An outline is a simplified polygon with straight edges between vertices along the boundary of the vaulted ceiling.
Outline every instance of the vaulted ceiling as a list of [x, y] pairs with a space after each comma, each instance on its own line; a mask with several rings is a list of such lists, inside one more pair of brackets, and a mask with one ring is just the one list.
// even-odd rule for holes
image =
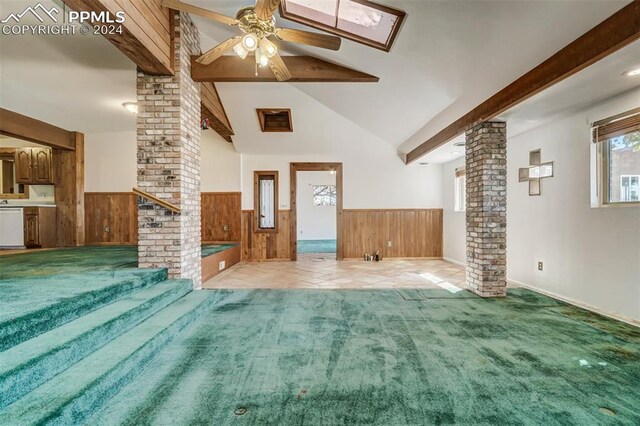
[[[391, 51], [387, 53], [344, 39], [339, 52], [282, 43], [283, 54], [309, 54], [378, 76], [379, 83], [218, 83], [217, 87], [235, 132], [234, 145], [239, 152], [278, 154], [324, 152], [341, 136], [339, 127], [347, 120], [362, 131], [357, 135], [349, 131], [349, 137], [379, 138], [402, 153], [410, 150], [625, 5], [628, 1], [512, 1], [456, 1], [378, 0], [407, 12], [407, 18]], [[4, 107], [31, 114], [65, 128], [89, 132], [135, 129], [135, 119], [121, 107], [121, 103], [135, 99], [135, 66], [110, 43], [98, 36], [2, 37], [0, 41], [0, 103]], [[505, 115], [524, 129], [564, 111], [598, 101], [637, 86], [640, 82], [619, 78], [621, 71], [595, 88], [591, 79], [603, 77], [639, 57], [640, 44], [636, 42], [607, 59], [581, 72], [547, 94], [542, 94]], [[294, 132], [290, 134], [260, 133], [255, 108], [271, 108], [292, 108]], [[202, 49], [206, 50], [236, 33], [236, 29], [194, 17], [202, 36]], [[247, 5], [247, 0], [190, 0], [191, 3], [233, 16], [238, 9]], [[0, 16], [28, 4], [22, 0], [3, 0], [0, 5]], [[307, 28], [278, 18], [279, 26]], [[428, 161], [445, 161], [458, 154], [445, 154]]]

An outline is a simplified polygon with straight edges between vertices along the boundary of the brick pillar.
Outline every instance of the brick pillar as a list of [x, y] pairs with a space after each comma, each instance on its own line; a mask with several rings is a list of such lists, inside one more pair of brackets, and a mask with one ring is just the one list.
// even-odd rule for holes
[[475, 126], [466, 132], [466, 186], [467, 190], [466, 211], [466, 227], [467, 257], [466, 280], [470, 290], [483, 297], [497, 297], [506, 296], [506, 187], [507, 183], [506, 144], [506, 122], [485, 122]]
[[138, 155], [137, 180], [139, 188], [180, 207], [182, 212], [178, 215], [145, 200], [139, 200], [138, 217], [138, 267], [155, 267], [168, 268], [170, 277], [193, 279], [195, 289], [201, 288], [200, 145], [201, 132], [200, 121], [200, 86], [190, 78], [190, 55], [200, 53], [199, 33], [188, 15], [181, 13], [176, 15], [174, 22], [175, 28], [174, 50], [175, 54], [175, 76], [150, 76], [140, 72], [137, 76], [137, 94], [139, 110], [137, 118], [137, 139]]

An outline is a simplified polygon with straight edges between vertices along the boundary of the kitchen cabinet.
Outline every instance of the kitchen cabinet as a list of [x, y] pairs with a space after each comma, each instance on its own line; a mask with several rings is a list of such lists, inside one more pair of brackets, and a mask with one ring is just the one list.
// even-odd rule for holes
[[56, 209], [49, 207], [24, 207], [24, 245], [28, 248], [47, 248], [56, 246]]
[[49, 148], [17, 148], [15, 154], [15, 169], [16, 183], [27, 184], [53, 184], [52, 150]]

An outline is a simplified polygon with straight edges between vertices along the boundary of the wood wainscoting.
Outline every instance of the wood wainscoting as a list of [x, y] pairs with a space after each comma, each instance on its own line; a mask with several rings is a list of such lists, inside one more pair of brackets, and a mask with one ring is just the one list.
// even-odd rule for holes
[[[134, 245], [138, 243], [137, 233], [138, 229], [137, 218], [137, 196], [132, 192], [87, 192], [84, 197], [85, 205], [86, 245]], [[219, 242], [241, 242], [241, 192], [215, 193], [202, 193], [202, 243]]]
[[131, 192], [88, 192], [84, 194], [85, 200], [85, 241], [87, 245], [130, 245], [137, 244], [138, 236], [137, 209], [137, 196]]
[[[344, 209], [344, 258], [353, 258], [362, 259], [364, 252], [375, 253], [378, 249], [384, 258], [443, 258], [443, 209], [387, 209], [365, 210], [348, 210]], [[387, 245], [391, 240], [391, 248]]]
[[201, 209], [202, 219], [202, 242], [237, 242], [241, 241], [242, 225], [241, 192], [203, 192]]
[[278, 215], [278, 225], [277, 232], [263, 233], [255, 233], [254, 210], [242, 210], [242, 260], [266, 261], [269, 260], [290, 260], [291, 251], [290, 246], [290, 210], [279, 210]]

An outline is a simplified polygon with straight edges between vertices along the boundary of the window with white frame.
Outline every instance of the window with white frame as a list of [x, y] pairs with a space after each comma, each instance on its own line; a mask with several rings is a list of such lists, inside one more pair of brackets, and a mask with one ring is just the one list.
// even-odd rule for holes
[[464, 167], [462, 167], [455, 170], [455, 203], [454, 210], [460, 212], [466, 211], [466, 172]]
[[599, 192], [600, 205], [614, 205], [640, 203], [640, 108], [632, 111], [599, 122], [594, 125], [594, 139], [597, 143]]
[[336, 185], [313, 185], [313, 202], [315, 206], [336, 206], [337, 202], [336, 193]]

